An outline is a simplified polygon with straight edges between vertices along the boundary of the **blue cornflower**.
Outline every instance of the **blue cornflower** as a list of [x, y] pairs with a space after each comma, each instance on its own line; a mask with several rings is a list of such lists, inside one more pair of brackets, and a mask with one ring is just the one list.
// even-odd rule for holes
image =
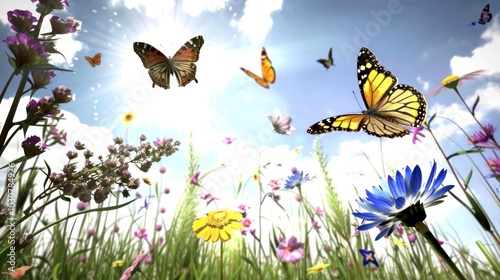
[[[363, 219], [363, 224], [358, 227], [358, 230], [366, 230], [376, 227], [380, 228], [380, 232], [376, 237], [377, 240], [384, 236], [389, 236], [400, 224], [410, 227], [414, 227], [418, 223], [424, 221], [426, 217], [425, 208], [441, 203], [447, 192], [455, 186], [452, 185], [440, 187], [446, 175], [446, 170], [442, 169], [436, 177], [436, 163], [434, 162], [428, 179], [426, 183], [422, 183], [422, 173], [418, 164], [412, 171], [407, 165], [404, 176], [398, 171], [394, 177], [388, 176], [387, 184], [378, 187], [373, 187], [373, 191], [366, 191], [367, 198], [356, 200], [359, 205], [369, 212], [353, 212], [353, 216]], [[370, 223], [364, 224], [367, 220]]]
[[289, 176], [284, 186], [285, 189], [292, 189], [295, 187], [296, 187], [300, 188], [301, 184], [305, 182], [310, 180], [309, 175], [309, 174], [304, 175], [303, 171], [301, 171], [299, 172], [294, 166], [292, 169], [292, 175]]
[[379, 265], [376, 259], [375, 260], [374, 252], [370, 250], [367, 250], [359, 249], [359, 252], [362, 254], [363, 258], [363, 265], [365, 266], [371, 262], [372, 263], [377, 267], [379, 267]]

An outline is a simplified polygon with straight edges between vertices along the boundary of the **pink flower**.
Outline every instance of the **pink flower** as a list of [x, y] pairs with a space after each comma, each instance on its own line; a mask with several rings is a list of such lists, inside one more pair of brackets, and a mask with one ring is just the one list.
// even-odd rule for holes
[[283, 262], [289, 262], [293, 264], [296, 264], [300, 259], [304, 258], [304, 253], [303, 248], [304, 244], [300, 242], [298, 242], [296, 237], [292, 236], [288, 241], [284, 240], [279, 244], [277, 252], [278, 256], [279, 259]]
[[316, 210], [316, 214], [320, 217], [324, 217], [324, 211], [319, 207], [321, 206], [318, 206], [314, 209]]
[[200, 173], [200, 171], [197, 171], [191, 179], [191, 183], [197, 186], [199, 186], [199, 182], [198, 180]]
[[403, 226], [399, 225], [396, 227], [396, 231], [401, 235], [405, 234], [404, 233], [404, 229]]
[[167, 171], [167, 167], [163, 166], [162, 165], [159, 169], [159, 171], [162, 175], [163, 174]]
[[126, 269], [126, 270], [121, 277], [120, 280], [128, 280], [134, 273], [138, 271], [139, 267], [138, 266], [143, 260], [145, 256], [145, 254], [139, 254], [130, 267]]
[[91, 228], [87, 230], [87, 238], [91, 237], [92, 236], [95, 234], [95, 229]]
[[145, 228], [141, 228], [140, 230], [139, 228], [139, 231], [134, 232], [134, 236], [140, 239], [147, 239], [148, 237], [147, 232], [146, 234], [146, 230]]
[[432, 90], [425, 95], [427, 97], [431, 96], [429, 95], [437, 96], [440, 92], [442, 90], [445, 88], [456, 89], [457, 86], [461, 86], [462, 84], [462, 80], [473, 80], [482, 74], [488, 71], [486, 70], [478, 70], [464, 75], [460, 77], [455, 75], [447, 77], [448, 78], [443, 79], [442, 83], [443, 84], [438, 87]]
[[166, 209], [163, 207], [160, 208], [160, 213], [162, 213], [162, 214], [166, 212]]
[[270, 186], [272, 189], [272, 191], [276, 191], [280, 189], [280, 184], [279, 180], [275, 179], [273, 179], [269, 181], [268, 186]]
[[232, 144], [233, 141], [237, 139], [235, 138], [225, 137], [223, 141], [223, 143], [228, 144]]
[[161, 231], [162, 229], [162, 225], [161, 224], [157, 224], [155, 228], [157, 232], [158, 231]]
[[245, 228], [249, 228], [251, 226], [252, 222], [249, 218], [243, 218], [245, 219], [241, 220], [241, 222]]
[[411, 245], [413, 245], [416, 239], [416, 236], [412, 233], [408, 235], [408, 239]]
[[268, 118], [271, 122], [275, 132], [279, 134], [286, 135], [290, 135], [292, 131], [296, 130], [295, 129], [294, 127], [290, 125], [292, 118], [289, 116], [282, 116], [281, 111], [277, 109], [274, 110], [274, 115], [268, 115]]
[[79, 201], [76, 206], [76, 207], [78, 211], [82, 211], [86, 209], [87, 203], [80, 201]]
[[496, 145], [496, 142], [493, 135], [496, 129], [496, 127], [491, 124], [488, 124], [484, 126], [484, 130], [482, 131], [478, 131], [472, 134], [469, 138], [469, 143], [479, 147], [497, 149], [499, 149], [498, 145]]
[[321, 226], [318, 221], [313, 220], [312, 222], [312, 226], [317, 230], [318, 230], [322, 227]]
[[170, 193], [170, 189], [167, 187], [163, 189], [165, 190], [163, 191], [165, 194], [169, 194]]
[[116, 233], [119, 232], [120, 229], [118, 225], [114, 225], [114, 229], [112, 230]]
[[416, 144], [417, 141], [421, 142], [421, 140], [417, 138], [420, 137], [418, 136], [425, 137], [425, 136], [421, 131], [425, 128], [422, 126], [418, 126], [420, 127], [412, 127], [411, 129], [413, 134], [412, 143], [415, 144]]

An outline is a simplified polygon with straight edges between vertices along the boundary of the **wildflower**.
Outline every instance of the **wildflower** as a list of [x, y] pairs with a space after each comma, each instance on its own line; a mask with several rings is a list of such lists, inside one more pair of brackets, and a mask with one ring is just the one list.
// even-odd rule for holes
[[352, 262], [349, 258], [346, 263], [346, 264], [348, 267], [352, 267]]
[[274, 110], [274, 115], [268, 115], [268, 118], [271, 122], [276, 133], [284, 135], [290, 135], [292, 131], [296, 130], [295, 129], [294, 127], [290, 125], [292, 118], [289, 116], [282, 116], [281, 111], [277, 109]]
[[151, 253], [147, 255], [144, 261], [144, 265], [148, 265], [152, 263], [153, 261], [153, 256]]
[[301, 202], [302, 200], [302, 196], [298, 193], [296, 193], [295, 198], [295, 199], [297, 202]]
[[228, 145], [233, 143], [234, 140], [236, 140], [236, 138], [225, 137], [223, 141], [223, 143], [228, 144]]
[[59, 131], [56, 126], [51, 126], [49, 130], [49, 134], [51, 137], [52, 142], [50, 144], [52, 145], [58, 143], [56, 144], [65, 145], [66, 143], [67, 137], [67, 133], [63, 131], [65, 130]]
[[357, 229], [355, 229], [353, 233], [354, 238], [355, 237], [359, 236], [359, 230]]
[[408, 244], [403, 241], [399, 239], [393, 238], [390, 239], [394, 242], [395, 245], [402, 246], [408, 248], [409, 246]]
[[163, 191], [165, 194], [169, 194], [170, 193], [170, 189], [167, 187], [163, 189], [165, 190]]
[[160, 209], [160, 213], [162, 213], [162, 214], [166, 212], [166, 211], [165, 207], [160, 207], [159, 211]]
[[112, 263], [112, 267], [124, 266], [123, 265], [124, 261], [122, 260], [117, 260], [113, 262]]
[[250, 206], [248, 206], [244, 204], [241, 204], [237, 206], [239, 212], [242, 214], [243, 218], [247, 217], [246, 216], [246, 212], [249, 207]]
[[404, 234], [404, 230], [403, 226], [399, 225], [396, 227], [396, 230], [399, 235], [403, 235]]
[[156, 231], [161, 231], [162, 229], [162, 225], [161, 224], [157, 224], [155, 227]]
[[114, 225], [113, 231], [115, 232], [113, 233], [118, 233], [120, 229], [118, 225]]
[[268, 186], [270, 186], [272, 189], [272, 191], [276, 191], [280, 189], [280, 184], [279, 180], [275, 179], [273, 179], [269, 181]]
[[32, 157], [36, 156], [44, 152], [46, 148], [46, 144], [41, 143], [41, 141], [40, 137], [36, 136], [33, 136], [29, 137], [21, 143], [21, 145], [24, 151], [25, 156], [29, 158]]
[[146, 234], [146, 230], [145, 228], [141, 228], [141, 229], [138, 230], [140, 231], [135, 231], [134, 234], [134, 236], [140, 239], [147, 239], [148, 237], [147, 232]]
[[126, 269], [122, 276], [121, 276], [120, 280], [126, 280], [130, 278], [133, 274], [140, 270], [139, 264], [144, 260], [145, 254], [139, 254], [130, 267]]
[[46, 53], [42, 44], [37, 40], [23, 33], [18, 33], [13, 36], [9, 36], [1, 42], [7, 43], [8, 47], [11, 51], [14, 57], [16, 69], [20, 69], [26, 66], [35, 64], [39, 63], [42, 59], [47, 57], [47, 53]]
[[333, 269], [331, 272], [331, 273], [334, 278], [338, 278], [340, 274], [340, 273], [338, 269]]
[[[65, 8], [63, 7], [69, 7], [69, 3], [65, 0], [38, 0], [37, 8], [37, 12], [42, 13], [42, 11], [48, 13], [53, 10], [61, 10]], [[31, 0], [34, 4], [37, 0]]]
[[206, 201], [208, 201], [208, 203], [207, 204], [214, 200], [220, 200], [219, 198], [215, 197], [210, 193], [206, 193], [202, 192], [203, 193], [199, 193], [198, 196], [202, 199]]
[[191, 183], [197, 186], [199, 186], [199, 182], [198, 180], [200, 173], [200, 171], [197, 171], [191, 179], [191, 181], [190, 179]]
[[495, 177], [499, 177], [500, 175], [500, 159], [491, 159], [487, 161], [490, 168], [493, 173], [492, 176]]
[[82, 211], [86, 209], [87, 205], [87, 203], [80, 201], [79, 201], [76, 206], [76, 207], [78, 211]]
[[218, 210], [212, 211], [207, 213], [206, 216], [195, 219], [192, 228], [195, 232], [197, 234], [197, 238], [201, 238], [205, 239], [205, 242], [215, 242], [219, 241], [224, 242], [228, 241], [234, 234], [234, 230], [240, 231], [243, 227], [242, 222], [238, 222], [243, 218], [242, 217], [241, 213], [224, 209], [222, 210]]
[[144, 205], [139, 208], [138, 212], [139, 214], [142, 209], [146, 209], [147, 210], [149, 205], [152, 203], [149, 201], [148, 202], [146, 197], [144, 200]]
[[327, 267], [331, 265], [329, 264], [320, 264], [316, 265], [307, 269], [308, 273], [306, 274], [310, 275], [308, 274], [313, 274], [321, 271]]
[[469, 143], [470, 143], [478, 147], [489, 148], [494, 148], [499, 149], [498, 145], [496, 145], [496, 142], [493, 135], [496, 129], [496, 127], [491, 124], [488, 124], [483, 127], [485, 129], [482, 131], [478, 131], [472, 134], [469, 138]]
[[[376, 240], [380, 239], [383, 236], [389, 236], [396, 228], [400, 224], [410, 227], [414, 227], [416, 223], [421, 222], [426, 219], [425, 207], [429, 207], [441, 203], [447, 192], [455, 186], [451, 185], [439, 188], [446, 175], [446, 171], [442, 169], [435, 179], [436, 163], [434, 162], [428, 179], [426, 183], [422, 185], [422, 174], [418, 164], [413, 171], [407, 166], [405, 170], [405, 177], [398, 171], [394, 177], [388, 176], [387, 184], [384, 184], [378, 188], [373, 187], [373, 192], [366, 190], [367, 196], [365, 199], [360, 198], [357, 202], [362, 208], [368, 211], [363, 213], [357, 211], [352, 213], [354, 216], [363, 219], [363, 224], [358, 227], [359, 230], [367, 230], [374, 227], [381, 227], [381, 232], [377, 235]], [[366, 220], [371, 222], [367, 224], [364, 224]]]
[[376, 259], [375, 260], [374, 252], [369, 250], [358, 249], [360, 250], [358, 251], [362, 254], [363, 258], [363, 265], [365, 266], [371, 262], [372, 263], [377, 267], [379, 266], [379, 265]]
[[320, 208], [322, 207], [318, 206], [314, 209], [316, 210], [316, 214], [320, 217], [324, 217], [324, 211]]
[[437, 242], [438, 240], [439, 245], [443, 245], [445, 242], [436, 237]]
[[152, 183], [151, 183], [150, 179], [146, 177], [142, 177], [143, 182], [150, 186], [151, 186]]
[[167, 167], [163, 166], [160, 166], [159, 171], [162, 175], [163, 174], [167, 171]]
[[25, 34], [32, 30], [35, 26], [35, 24], [34, 23], [38, 21], [36, 17], [34, 17], [30, 11], [15, 9], [17, 10], [7, 12], [8, 20], [12, 25], [11, 25], [10, 29], [16, 32]]
[[5, 275], [10, 275], [12, 278], [17, 279], [21, 278], [25, 275], [26, 271], [30, 270], [32, 267], [32, 265], [28, 266], [24, 266], [11, 270], [4, 272], [1, 273]]
[[91, 228], [87, 230], [87, 238], [91, 237], [92, 236], [95, 234], [95, 229]]
[[53, 95], [56, 102], [59, 103], [67, 103], [74, 100], [75, 99], [75, 95], [73, 94], [71, 94], [71, 89], [61, 85], [52, 90]]
[[290, 175], [286, 181], [284, 188], [287, 189], [292, 189], [296, 187], [299, 188], [301, 187], [302, 183], [309, 181], [309, 174], [306, 174], [304, 177], [303, 171], [301, 171], [299, 172], [295, 167], [293, 168], [292, 169], [292, 175]]
[[321, 226], [318, 221], [313, 220], [312, 223], [312, 227], [313, 225], [314, 229], [318, 230], [322, 227]]
[[254, 183], [258, 184], [260, 180], [260, 171], [258, 170], [256, 170], [253, 175], [253, 179]]
[[457, 86], [461, 86], [462, 84], [462, 80], [473, 80], [482, 74], [486, 72], [486, 70], [478, 70], [464, 75], [460, 77], [456, 75], [449, 76], [442, 80], [442, 85], [432, 90], [428, 93], [427, 92], [426, 97], [431, 96], [429, 95], [437, 96], [440, 92], [442, 90], [446, 87], [447, 88], [456, 90]]
[[80, 255], [79, 260], [81, 263], [86, 263], [87, 261], [87, 256], [85, 254], [81, 254], [83, 255]]
[[71, 17], [67, 17], [66, 20], [61, 19], [57, 16], [52, 16], [50, 20], [51, 28], [52, 26], [52, 32], [49, 34], [55, 35], [59, 34], [59, 35], [79, 32], [81, 28], [81, 22]]
[[425, 128], [422, 126], [418, 126], [420, 127], [411, 127], [412, 132], [413, 134], [412, 143], [415, 144], [416, 144], [417, 141], [421, 142], [421, 140], [417, 137], [422, 136], [420, 137], [425, 137], [425, 136], [421, 131]]
[[325, 246], [324, 244], [323, 250], [327, 253], [329, 253], [331, 250], [331, 246], [327, 244]]
[[122, 118], [122, 121], [126, 127], [127, 126], [136, 118], [136, 116], [133, 112], [129, 111], [130, 112], [125, 113]]
[[278, 258], [283, 262], [289, 262], [293, 264], [296, 264], [300, 259], [304, 258], [304, 253], [303, 249], [304, 243], [300, 242], [298, 242], [296, 237], [292, 236], [288, 241], [286, 240], [281, 241], [278, 247], [277, 254], [278, 254]]
[[412, 233], [408, 235], [408, 239], [411, 245], [413, 245], [416, 239], [416, 238], [415, 234]]

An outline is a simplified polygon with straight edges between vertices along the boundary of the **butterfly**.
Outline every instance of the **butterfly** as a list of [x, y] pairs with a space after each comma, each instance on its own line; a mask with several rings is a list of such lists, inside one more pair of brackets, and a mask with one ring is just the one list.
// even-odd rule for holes
[[332, 66], [335, 66], [334, 63], [332, 55], [332, 48], [330, 48], [328, 55], [328, 59], [318, 59], [317, 62], [321, 64], [327, 69], [329, 69], [331, 65]]
[[198, 82], [195, 76], [196, 74], [196, 66], [194, 62], [198, 61], [200, 50], [204, 43], [204, 40], [202, 36], [197, 36], [186, 42], [177, 52], [176, 52], [172, 58], [168, 58], [158, 50], [149, 44], [141, 42], [134, 42], [133, 45], [134, 50], [141, 59], [145, 68], [150, 70], [148, 72], [153, 83], [153, 87], [158, 84], [161, 88], [170, 89], [170, 76], [175, 74], [179, 87], [183, 87], [192, 81]]
[[[478, 19], [477, 24], [485, 25], [486, 23], [491, 21], [492, 17], [492, 13], [489, 12], [489, 4], [487, 4], [483, 9], [480, 16], [479, 21]], [[468, 24], [468, 26], [472, 26], [476, 25], [476, 22], [472, 22]]]
[[89, 62], [92, 67], [94, 67], [101, 64], [101, 53], [97, 53], [94, 57], [85, 56], [84, 58]]
[[252, 72], [242, 67], [239, 68], [244, 72], [250, 77], [254, 79], [260, 85], [265, 88], [269, 88], [269, 84], [271, 84], [275, 82], [276, 76], [275, 70], [272, 66], [272, 64], [270, 60], [267, 55], [265, 48], [262, 48], [261, 56], [262, 70], [262, 77], [258, 76]]
[[322, 134], [334, 131], [359, 131], [362, 129], [370, 135], [380, 137], [402, 137], [410, 133], [404, 126], [421, 126], [426, 117], [426, 112], [427, 104], [423, 95], [416, 89], [411, 86], [402, 84], [397, 84], [397, 77], [381, 65], [371, 50], [363, 46], [359, 53], [357, 63], [357, 75], [361, 95], [367, 109], [359, 114], [348, 114], [331, 117], [320, 121], [309, 127], [307, 131], [310, 134]]

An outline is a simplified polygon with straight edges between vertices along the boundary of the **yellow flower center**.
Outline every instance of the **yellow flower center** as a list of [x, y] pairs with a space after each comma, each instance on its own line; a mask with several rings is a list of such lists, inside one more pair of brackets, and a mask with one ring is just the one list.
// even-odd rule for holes
[[451, 89], [456, 88], [460, 79], [460, 77], [456, 75], [451, 75], [453, 76], [446, 77], [446, 78], [442, 80], [442, 85], [446, 87]]

